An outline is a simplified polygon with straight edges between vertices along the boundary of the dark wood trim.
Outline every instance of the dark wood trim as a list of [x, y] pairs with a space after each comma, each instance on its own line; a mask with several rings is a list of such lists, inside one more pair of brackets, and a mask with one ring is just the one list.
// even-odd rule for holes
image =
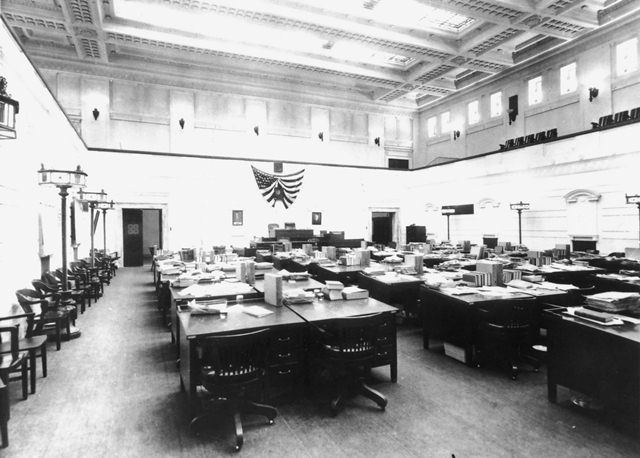
[[[250, 162], [260, 162], [273, 163], [275, 160], [258, 158], [244, 158], [228, 156], [215, 156], [196, 154], [190, 154], [152, 151], [121, 149], [100, 148], [96, 147], [88, 147], [88, 151], [115, 153], [136, 154], [157, 156], [189, 158], [219, 160], [241, 161]], [[394, 171], [412, 171], [406, 170], [390, 169], [386, 167], [369, 166], [361, 165], [338, 164], [304, 161], [276, 160], [279, 162], [291, 164], [310, 165], [333, 167], [379, 170]]]

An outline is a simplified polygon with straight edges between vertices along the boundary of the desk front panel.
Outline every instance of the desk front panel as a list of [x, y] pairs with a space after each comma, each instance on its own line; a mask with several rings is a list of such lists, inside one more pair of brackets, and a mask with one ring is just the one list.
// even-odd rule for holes
[[[503, 297], [492, 297], [479, 294], [474, 294], [455, 296], [423, 286], [420, 289], [420, 300], [423, 329], [423, 347], [428, 350], [431, 339], [442, 340], [465, 349], [468, 364], [472, 365], [475, 346], [478, 340], [476, 331], [478, 323], [477, 312], [478, 307], [490, 307], [494, 304], [502, 301], [520, 298], [528, 298], [533, 296], [523, 293], [519, 293]], [[540, 293], [536, 298], [537, 309], [536, 314], [539, 323], [544, 303], [550, 303], [561, 305], [566, 304], [567, 296], [566, 292], [548, 290]]]
[[548, 340], [548, 367], [547, 372], [549, 401], [557, 402], [557, 385], [561, 385], [595, 398], [610, 407], [631, 416], [640, 424], [640, 330], [637, 325], [626, 324], [621, 326], [613, 326], [607, 327], [585, 322], [576, 318], [565, 317], [554, 314], [549, 314]]

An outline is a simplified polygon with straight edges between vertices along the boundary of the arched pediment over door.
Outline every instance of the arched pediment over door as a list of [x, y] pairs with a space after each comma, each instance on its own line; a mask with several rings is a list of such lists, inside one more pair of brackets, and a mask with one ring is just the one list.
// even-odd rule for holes
[[589, 189], [576, 189], [571, 191], [563, 196], [567, 206], [567, 233], [572, 239], [587, 240], [598, 240], [598, 204], [601, 198], [601, 194]]

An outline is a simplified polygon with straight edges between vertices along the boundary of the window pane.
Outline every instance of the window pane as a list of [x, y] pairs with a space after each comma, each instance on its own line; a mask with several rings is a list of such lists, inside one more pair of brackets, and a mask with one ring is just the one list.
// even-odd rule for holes
[[634, 38], [621, 43], [616, 46], [616, 67], [618, 76], [626, 74], [635, 71], [638, 67], [638, 59], [637, 38]]
[[528, 85], [528, 97], [529, 105], [540, 103], [542, 100], [542, 77], [540, 76], [533, 79], [529, 80]]
[[445, 133], [450, 132], [451, 128], [450, 123], [450, 111], [449, 113], [448, 111], [441, 114], [441, 133]]
[[477, 101], [473, 101], [468, 104], [468, 122], [470, 125], [478, 123], [480, 120], [479, 105], [479, 101], [475, 100]]
[[496, 117], [502, 115], [502, 92], [496, 92], [491, 95], [490, 98], [491, 113], [491, 117]]
[[576, 64], [575, 62], [560, 68], [560, 90], [561, 94], [565, 94], [575, 92], [577, 88]]
[[430, 118], [427, 121], [427, 133], [428, 137], [435, 137], [436, 135], [436, 129], [437, 119], [435, 116]]

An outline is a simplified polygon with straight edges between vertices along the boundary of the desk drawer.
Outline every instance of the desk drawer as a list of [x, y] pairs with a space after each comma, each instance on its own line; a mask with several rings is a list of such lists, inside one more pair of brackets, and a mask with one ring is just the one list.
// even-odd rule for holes
[[270, 339], [270, 353], [285, 352], [294, 349], [301, 348], [303, 343], [303, 336], [302, 331], [298, 330], [287, 330], [289, 331], [275, 332], [274, 331]]
[[267, 370], [270, 388], [276, 391], [284, 387], [293, 387], [296, 383], [296, 382], [302, 378], [302, 365], [299, 361], [295, 363], [270, 366]]
[[374, 366], [377, 366], [389, 364], [393, 361], [394, 357], [394, 353], [395, 349], [393, 345], [388, 345], [380, 346], [376, 349], [376, 353], [374, 359]]
[[302, 360], [301, 349], [299, 348], [279, 348], [277, 349], [271, 348], [269, 352], [268, 359], [268, 365], [280, 365], [300, 362]]

